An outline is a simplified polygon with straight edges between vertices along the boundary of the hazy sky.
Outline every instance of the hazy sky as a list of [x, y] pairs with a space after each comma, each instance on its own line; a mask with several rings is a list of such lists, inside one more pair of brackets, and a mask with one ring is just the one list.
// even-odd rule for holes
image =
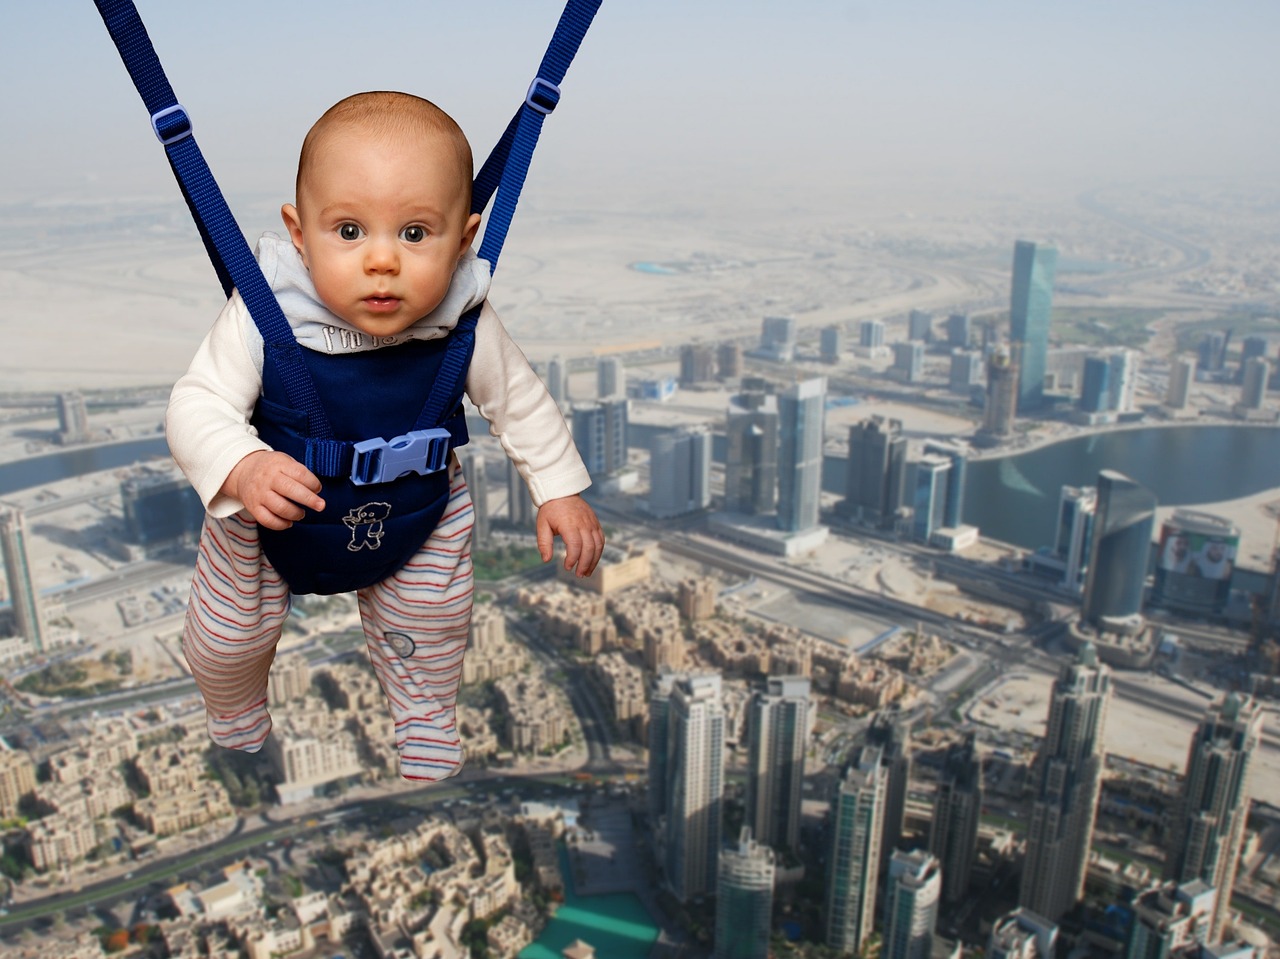
[[[781, 183], [820, 194], [825, 176], [852, 181], [891, 174], [997, 186], [1031, 178], [1085, 181], [1148, 175], [1272, 176], [1280, 166], [1280, 130], [1273, 100], [1280, 91], [1280, 4], [1272, 0], [1079, 0], [1055, 4], [1038, 0], [878, 0], [606, 0], [566, 82], [562, 108], [548, 123], [534, 178], [601, 183], [625, 195], [658, 184], [732, 183], [745, 202]], [[398, 88], [433, 98], [460, 119], [482, 158], [521, 97], [560, 11], [559, 0], [456, 0], [452, 3], [375, 0], [140, 0], [140, 9], [181, 100], [195, 119], [197, 139], [228, 194], [288, 194], [298, 144], [311, 121], [337, 98], [364, 88]], [[6, 4], [0, 35], [1, 130], [0, 200], [131, 195], [172, 189], [167, 168], [138, 99], [90, 0]]]

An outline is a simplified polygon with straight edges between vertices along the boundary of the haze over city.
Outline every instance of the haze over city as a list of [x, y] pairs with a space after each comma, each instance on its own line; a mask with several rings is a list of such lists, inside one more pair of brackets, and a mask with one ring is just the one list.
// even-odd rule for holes
[[[613, 545], [590, 582], [553, 576], [532, 551], [527, 498], [478, 420], [460, 456], [477, 500], [477, 605], [458, 714], [469, 761], [460, 777], [422, 791], [398, 780], [388, 717], [369, 673], [353, 597], [298, 598], [272, 677], [273, 733], [259, 756], [212, 748], [179, 639], [202, 508], [160, 445], [165, 398], [225, 300], [147, 118], [92, 3], [28, 4], [0, 16], [0, 269], [5, 345], [0, 356], [0, 951], [27, 959], [94, 959], [119, 947], [318, 959], [818, 957], [855, 954], [883, 935], [880, 959], [906, 959], [884, 902], [917, 881], [913, 923], [929, 925], [936, 959], [1150, 956], [1146, 931], [1168, 918], [1179, 959], [1280, 957], [1280, 443], [1280, 137], [1270, 100], [1280, 85], [1280, 4], [1164, 2], [603, 2], [546, 126], [489, 298], [570, 421]], [[358, 89], [401, 89], [431, 98], [458, 118], [480, 163], [523, 97], [562, 5], [548, 0], [442, 4], [140, 0], [139, 11], [245, 236], [281, 230], [303, 135], [328, 105]], [[883, 845], [846, 858], [837, 837], [859, 809]], [[1233, 786], [1196, 794], [1195, 735]], [[1231, 552], [1211, 576], [1176, 555], [1188, 546]], [[1185, 855], [1187, 831], [1215, 816], [1201, 845], [1212, 865]], [[1088, 718], [1059, 738], [1064, 709]]]

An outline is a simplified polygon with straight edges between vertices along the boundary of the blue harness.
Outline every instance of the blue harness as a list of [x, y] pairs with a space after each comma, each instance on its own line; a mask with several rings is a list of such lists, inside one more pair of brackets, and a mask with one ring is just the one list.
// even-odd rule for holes
[[[263, 549], [294, 592], [340, 593], [382, 580], [403, 566], [437, 525], [448, 497], [447, 467], [451, 449], [467, 441], [460, 403], [480, 308], [469, 311], [447, 338], [333, 357], [300, 348], [193, 138], [191, 119], [174, 94], [132, 0], [95, 0], [96, 6], [149, 113], [225, 293], [238, 290], [264, 340], [264, 391], [252, 418], [265, 442], [291, 455], [322, 479], [326, 509], [279, 533], [261, 527]], [[602, 0], [569, 0], [523, 102], [474, 180], [472, 213], [480, 213], [494, 200], [478, 256], [495, 269], [543, 121], [559, 102], [560, 84]], [[362, 403], [343, 407], [340, 397], [359, 394]], [[420, 408], [416, 418], [404, 429], [405, 412]]]

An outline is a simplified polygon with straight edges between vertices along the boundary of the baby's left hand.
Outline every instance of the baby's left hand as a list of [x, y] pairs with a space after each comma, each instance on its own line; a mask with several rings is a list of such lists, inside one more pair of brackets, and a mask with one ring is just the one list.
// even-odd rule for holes
[[547, 501], [538, 510], [536, 522], [536, 535], [539, 552], [544, 563], [553, 557], [553, 537], [559, 535], [566, 547], [564, 567], [567, 571], [575, 568], [579, 577], [591, 576], [601, 557], [604, 543], [603, 531], [594, 510], [578, 494]]

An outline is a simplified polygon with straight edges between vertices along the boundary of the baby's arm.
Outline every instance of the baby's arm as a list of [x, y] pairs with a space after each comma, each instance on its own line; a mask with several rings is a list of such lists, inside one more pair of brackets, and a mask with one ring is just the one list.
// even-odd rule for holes
[[305, 515], [304, 506], [318, 512], [324, 509], [324, 501], [317, 494], [321, 488], [321, 481], [304, 466], [285, 453], [276, 451], [255, 451], [242, 458], [232, 469], [221, 489], [223, 495], [242, 503], [260, 525], [276, 530], [286, 529]]
[[601, 558], [604, 542], [603, 530], [596, 514], [579, 494], [549, 500], [539, 508], [536, 521], [537, 546], [544, 563], [553, 557], [553, 536], [559, 535], [567, 548], [563, 567], [567, 570], [576, 570], [579, 577], [590, 576]]

